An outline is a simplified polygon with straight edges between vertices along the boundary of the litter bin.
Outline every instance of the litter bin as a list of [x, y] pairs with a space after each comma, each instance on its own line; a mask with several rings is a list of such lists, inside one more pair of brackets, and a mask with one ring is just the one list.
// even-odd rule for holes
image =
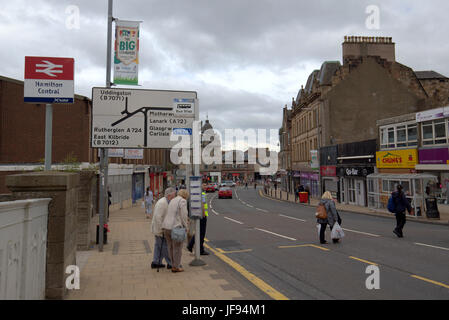
[[426, 205], [426, 214], [427, 218], [439, 219], [440, 217], [440, 216], [437, 205], [437, 199], [435, 198], [427, 198], [425, 199]]
[[[103, 244], [107, 244], [107, 233], [108, 229], [105, 227], [104, 226], [103, 242]], [[99, 225], [97, 225], [96, 228], [96, 244], [99, 244]]]
[[308, 193], [306, 192], [299, 192], [299, 197], [300, 203], [308, 203]]

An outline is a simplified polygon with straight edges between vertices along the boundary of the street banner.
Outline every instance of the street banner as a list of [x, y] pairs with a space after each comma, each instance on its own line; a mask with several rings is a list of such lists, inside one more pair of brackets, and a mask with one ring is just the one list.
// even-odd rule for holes
[[24, 86], [24, 102], [29, 103], [45, 104], [74, 103], [74, 58], [44, 57], [39, 57], [25, 56], [25, 63]]
[[116, 26], [114, 64], [114, 78], [113, 82], [116, 84], [133, 85], [138, 85], [139, 45], [139, 26], [140, 22], [136, 21], [115, 20]]

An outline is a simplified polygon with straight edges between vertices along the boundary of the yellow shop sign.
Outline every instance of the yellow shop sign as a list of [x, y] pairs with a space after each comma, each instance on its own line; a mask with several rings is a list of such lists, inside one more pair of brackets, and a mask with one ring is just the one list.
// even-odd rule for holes
[[382, 151], [376, 152], [376, 162], [377, 168], [410, 168], [414, 169], [416, 164], [418, 164], [418, 149], [408, 149], [406, 150], [402, 150]]

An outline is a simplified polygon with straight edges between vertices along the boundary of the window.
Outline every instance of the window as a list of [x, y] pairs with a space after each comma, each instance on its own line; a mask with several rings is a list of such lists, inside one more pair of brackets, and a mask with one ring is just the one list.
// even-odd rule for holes
[[417, 128], [417, 124], [413, 122], [405, 123], [386, 126], [380, 128], [380, 135], [381, 149], [389, 149], [402, 148], [414, 146], [418, 146]]
[[390, 193], [396, 191], [397, 189], [397, 185], [400, 184], [403, 186], [403, 190], [406, 194], [410, 189], [410, 182], [407, 180], [383, 180], [382, 183], [382, 192], [386, 193]]
[[439, 120], [428, 121], [422, 123], [422, 135], [423, 145], [432, 145], [447, 144], [448, 132], [447, 128], [449, 123], [447, 123], [449, 119], [437, 119]]

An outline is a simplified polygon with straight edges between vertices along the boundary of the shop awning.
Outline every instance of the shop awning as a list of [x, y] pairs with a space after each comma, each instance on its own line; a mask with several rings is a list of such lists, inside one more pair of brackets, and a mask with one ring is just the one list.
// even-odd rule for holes
[[376, 174], [371, 174], [366, 177], [369, 178], [373, 178], [388, 179], [392, 180], [397, 179], [432, 179], [437, 180], [437, 177], [433, 175], [427, 174], [417, 173], [419, 174], [396, 174], [378, 173], [374, 173]]

